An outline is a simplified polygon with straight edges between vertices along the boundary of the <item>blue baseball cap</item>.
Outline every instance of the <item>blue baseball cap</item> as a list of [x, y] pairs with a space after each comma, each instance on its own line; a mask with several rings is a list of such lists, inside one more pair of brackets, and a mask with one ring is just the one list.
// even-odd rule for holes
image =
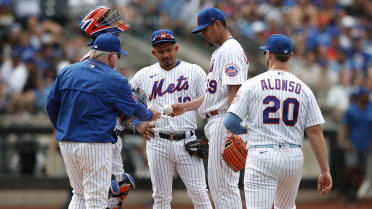
[[220, 10], [216, 8], [208, 8], [206, 9], [205, 9], [199, 13], [197, 21], [198, 25], [195, 29], [193, 29], [192, 33], [198, 33], [204, 28], [218, 20], [222, 21], [225, 20], [225, 17], [221, 10]]
[[110, 33], [106, 33], [99, 35], [94, 41], [92, 49], [96, 50], [112, 52], [118, 52], [123, 55], [127, 56], [128, 54], [127, 52], [121, 49], [121, 44], [120, 40], [117, 36], [113, 35]]
[[369, 93], [368, 89], [364, 86], [359, 86], [354, 92], [355, 96], [366, 95], [370, 94]]
[[167, 42], [176, 43], [176, 39], [175, 39], [173, 31], [172, 31], [169, 29], [159, 29], [161, 30], [154, 31], [152, 34], [152, 46], [153, 46], [157, 44]]
[[265, 46], [261, 46], [260, 49], [263, 50], [267, 50], [272, 53], [277, 54], [291, 54], [293, 49], [292, 48], [292, 42], [287, 36], [280, 34], [271, 34], [267, 40], [267, 44]]

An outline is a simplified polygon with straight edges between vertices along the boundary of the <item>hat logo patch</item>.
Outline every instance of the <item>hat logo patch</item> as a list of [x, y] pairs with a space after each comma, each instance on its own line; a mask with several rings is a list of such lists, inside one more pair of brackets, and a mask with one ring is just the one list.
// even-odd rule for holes
[[287, 51], [285, 48], [284, 53], [288, 53], [288, 49]]
[[95, 44], [93, 48], [98, 48], [97, 44], [96, 46]]
[[226, 75], [232, 77], [236, 76], [238, 73], [238, 67], [237, 65], [233, 63], [230, 63], [226, 65], [225, 70]]

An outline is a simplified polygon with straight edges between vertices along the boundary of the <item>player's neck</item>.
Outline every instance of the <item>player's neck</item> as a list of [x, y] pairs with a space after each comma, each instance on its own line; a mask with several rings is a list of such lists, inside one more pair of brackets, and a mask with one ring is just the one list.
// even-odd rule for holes
[[160, 67], [164, 70], [169, 71], [173, 69], [177, 66], [177, 63], [175, 62], [176, 63], [169, 66], [161, 66], [160, 64]]
[[220, 46], [228, 40], [232, 38], [233, 38], [230, 32], [226, 29], [222, 32], [220, 40], [216, 42], [218, 43], [217, 44], [221, 45]]
[[283, 71], [288, 72], [289, 70], [289, 62], [277, 62], [273, 63], [270, 67], [269, 65], [269, 70], [279, 71]]

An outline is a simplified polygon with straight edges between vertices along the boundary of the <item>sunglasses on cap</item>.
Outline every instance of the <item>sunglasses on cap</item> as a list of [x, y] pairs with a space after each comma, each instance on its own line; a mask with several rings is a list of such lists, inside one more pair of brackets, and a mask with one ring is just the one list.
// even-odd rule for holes
[[159, 34], [161, 35], [156, 35], [152, 40], [152, 42], [162, 40], [175, 40], [175, 39], [172, 35], [168, 34]]

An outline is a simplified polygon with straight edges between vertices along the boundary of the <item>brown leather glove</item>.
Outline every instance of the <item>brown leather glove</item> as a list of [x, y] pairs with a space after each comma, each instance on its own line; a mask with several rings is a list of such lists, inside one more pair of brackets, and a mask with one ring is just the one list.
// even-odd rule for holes
[[245, 168], [245, 165], [247, 154], [246, 144], [243, 141], [240, 136], [236, 135], [232, 134], [234, 135], [226, 136], [226, 138], [225, 147], [222, 156], [227, 165], [236, 172], [237, 172]]

